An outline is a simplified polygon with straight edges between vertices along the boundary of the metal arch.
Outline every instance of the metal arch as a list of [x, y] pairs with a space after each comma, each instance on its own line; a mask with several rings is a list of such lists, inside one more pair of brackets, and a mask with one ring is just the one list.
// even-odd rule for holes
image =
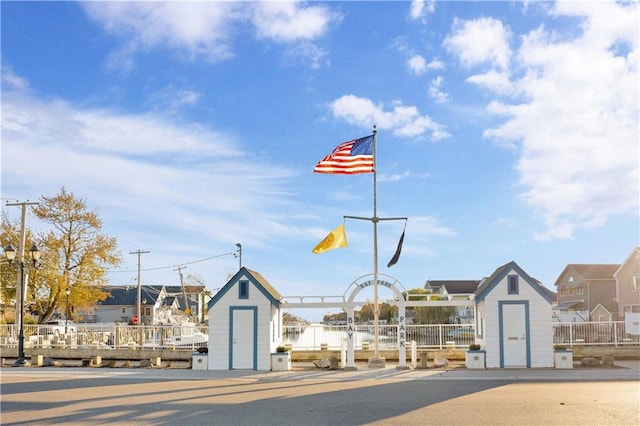
[[[378, 285], [381, 285], [382, 282], [390, 284], [389, 286], [382, 284], [385, 287], [389, 288], [399, 299], [404, 301], [403, 291], [406, 292], [406, 290], [399, 280], [389, 275], [377, 273], [378, 279]], [[369, 286], [369, 285], [363, 287], [358, 283], [362, 281], [367, 277], [371, 277], [375, 278], [375, 274], [366, 274], [359, 277], [352, 282], [349, 286], [345, 292], [343, 297], [349, 302], [352, 303], [355, 297], [360, 291]], [[388, 278], [389, 282], [381, 278], [381, 277]], [[398, 288], [398, 285], [402, 290], [401, 292]], [[349, 290], [352, 288], [353, 286], [353, 290]]]

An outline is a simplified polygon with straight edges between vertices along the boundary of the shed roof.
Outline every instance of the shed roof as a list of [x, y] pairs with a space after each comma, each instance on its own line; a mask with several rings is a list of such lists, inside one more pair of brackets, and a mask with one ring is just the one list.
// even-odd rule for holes
[[476, 303], [480, 302], [486, 295], [490, 293], [493, 289], [509, 272], [514, 271], [527, 283], [546, 300], [551, 303], [555, 294], [544, 287], [541, 282], [529, 276], [516, 262], [512, 261], [499, 267], [487, 278], [482, 281], [475, 292], [476, 296]]
[[243, 275], [247, 276], [266, 298], [270, 300], [272, 304], [279, 305], [282, 297], [278, 291], [259, 273], [243, 266], [225, 285], [219, 292], [215, 294], [208, 304], [208, 309], [210, 309], [236, 284]]

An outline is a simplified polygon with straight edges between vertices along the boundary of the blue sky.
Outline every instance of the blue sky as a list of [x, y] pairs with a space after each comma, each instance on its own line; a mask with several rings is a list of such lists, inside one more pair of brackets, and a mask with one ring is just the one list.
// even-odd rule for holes
[[[378, 129], [377, 204], [379, 217], [408, 217], [403, 253], [397, 265], [387, 268], [403, 228], [403, 221], [379, 223], [379, 273], [392, 275], [407, 289], [422, 287], [427, 279], [480, 279], [511, 259], [550, 288], [567, 263], [621, 263], [639, 242], [638, 215], [638, 6], [636, 2], [413, 2], [86, 2], [2, 2], [2, 201], [23, 200], [55, 195], [63, 185], [100, 214], [106, 234], [117, 237], [124, 261], [120, 269], [109, 274], [112, 284], [134, 284], [137, 257], [128, 253], [139, 249], [151, 252], [142, 256], [143, 284], [179, 284], [174, 265], [189, 264], [183, 273], [200, 275], [210, 289], [220, 288], [237, 269], [236, 243], [243, 244], [242, 264], [261, 273], [285, 296], [342, 295], [352, 281], [373, 271], [372, 224], [366, 221], [346, 220], [347, 248], [312, 255], [311, 249], [347, 216], [372, 216], [372, 173], [350, 176], [313, 174], [313, 166], [341, 142], [370, 134], [375, 123]], [[20, 216], [17, 207], [3, 207], [12, 218]]]

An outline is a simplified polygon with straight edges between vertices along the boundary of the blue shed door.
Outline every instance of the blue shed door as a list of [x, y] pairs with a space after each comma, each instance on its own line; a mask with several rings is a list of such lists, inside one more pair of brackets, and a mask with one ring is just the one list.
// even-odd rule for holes
[[503, 367], [528, 367], [527, 350], [526, 310], [524, 304], [502, 304], [502, 328], [501, 333], [503, 353]]
[[231, 369], [254, 369], [254, 358], [255, 350], [254, 346], [255, 338], [255, 331], [254, 327], [255, 321], [255, 311], [251, 309], [234, 309], [232, 316], [232, 362]]

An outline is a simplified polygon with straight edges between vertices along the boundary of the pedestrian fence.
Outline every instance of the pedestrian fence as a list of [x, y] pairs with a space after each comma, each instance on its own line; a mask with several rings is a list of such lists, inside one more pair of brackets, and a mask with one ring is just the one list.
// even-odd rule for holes
[[[24, 325], [25, 348], [116, 348], [120, 349], [144, 347], [149, 348], [182, 348], [195, 350], [203, 346], [203, 342], [195, 338], [189, 339], [184, 337], [178, 338], [178, 325], [148, 326], [144, 325], [104, 324], [93, 324], [76, 323], [67, 330], [55, 329], [47, 325]], [[453, 348], [465, 348], [475, 342], [475, 327], [471, 324], [445, 324], [405, 325], [403, 329], [396, 324], [378, 326], [378, 347], [382, 350], [396, 350], [400, 341], [410, 342], [414, 341], [418, 347], [440, 349]], [[371, 325], [356, 325], [349, 328], [345, 325], [331, 325], [314, 324], [310, 325], [284, 325], [281, 342], [295, 350], [340, 349], [349, 332], [353, 334], [355, 349], [373, 349], [375, 344], [375, 327]], [[640, 333], [623, 321], [611, 321], [609, 322], [587, 322], [553, 323], [553, 343], [569, 347], [585, 345], [610, 345], [617, 346], [640, 345]], [[18, 346], [18, 326], [10, 324], [0, 324], [0, 348]], [[208, 336], [208, 326], [196, 326], [198, 336]]]

